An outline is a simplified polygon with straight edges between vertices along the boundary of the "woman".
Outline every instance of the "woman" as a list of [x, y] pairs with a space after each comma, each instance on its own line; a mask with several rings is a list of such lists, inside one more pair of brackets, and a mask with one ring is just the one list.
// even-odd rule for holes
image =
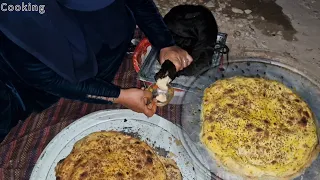
[[[160, 64], [168, 59], [175, 64], [177, 71], [187, 67], [192, 62], [192, 58], [187, 52], [176, 46], [155, 5], [152, 0], [59, 0], [45, 1], [31, 0], [29, 4], [33, 7], [42, 7], [42, 11], [30, 11], [24, 10], [16, 11], [9, 8], [18, 5], [24, 6], [19, 0], [10, 0], [1, 4], [0, 19], [0, 109], [0, 139], [4, 137], [12, 127], [16, 124], [18, 120], [26, 118], [31, 112], [43, 110], [57, 101], [60, 97], [92, 103], [118, 103], [134, 111], [143, 113], [149, 117], [155, 113], [156, 109], [155, 103], [149, 104], [145, 103], [153, 98], [151, 93], [137, 88], [123, 89], [111, 83], [125, 55], [133, 35], [136, 24], [146, 35], [154, 47], [160, 49]], [[7, 7], [7, 11], [2, 10]]]

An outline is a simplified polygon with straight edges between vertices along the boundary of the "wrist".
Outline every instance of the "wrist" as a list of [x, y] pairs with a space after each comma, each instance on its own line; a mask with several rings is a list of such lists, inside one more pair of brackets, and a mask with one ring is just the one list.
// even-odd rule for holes
[[160, 53], [161, 52], [165, 51], [171, 48], [173, 46], [165, 46], [167, 47], [162, 47], [164, 48], [160, 49]]
[[122, 104], [125, 98], [124, 99], [126, 92], [124, 89], [120, 89], [120, 93], [118, 97], [119, 98], [114, 98], [113, 101], [113, 103]]

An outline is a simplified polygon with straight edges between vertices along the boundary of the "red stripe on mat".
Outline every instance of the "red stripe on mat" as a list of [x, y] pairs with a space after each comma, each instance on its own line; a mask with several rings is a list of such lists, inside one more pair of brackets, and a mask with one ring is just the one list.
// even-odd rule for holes
[[58, 102], [58, 104], [56, 108], [55, 113], [54, 113], [52, 122], [53, 124], [57, 121], [58, 121], [59, 114], [62, 106], [61, 105], [62, 103], [63, 105], [64, 99], [60, 99]]
[[28, 125], [29, 125], [30, 118], [31, 117], [27, 118], [25, 122], [24, 122], [22, 127], [18, 135], [19, 137], [23, 136], [26, 130]]
[[40, 143], [38, 147], [39, 147], [36, 155], [37, 158], [41, 155], [42, 151], [45, 147], [44, 147], [46, 144], [46, 140], [48, 137], [48, 135], [50, 131], [50, 127], [48, 127], [44, 129], [43, 137], [41, 139]]
[[14, 140], [16, 141], [12, 141], [10, 144], [10, 147], [7, 153], [9, 153], [6, 155], [5, 162], [9, 161], [13, 153], [16, 146], [17, 140]]
[[86, 114], [86, 111], [88, 107], [88, 104], [85, 104], [82, 106], [81, 113], [82, 116]]

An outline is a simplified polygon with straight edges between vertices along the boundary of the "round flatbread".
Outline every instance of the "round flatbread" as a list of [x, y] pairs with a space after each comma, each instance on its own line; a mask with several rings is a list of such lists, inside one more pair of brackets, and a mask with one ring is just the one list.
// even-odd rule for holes
[[308, 106], [303, 100], [284, 85], [276, 81], [259, 78], [235, 77], [217, 81], [205, 90], [202, 105], [202, 122], [201, 141], [208, 149], [217, 161], [230, 171], [248, 178], [285, 179], [289, 179], [298, 175], [316, 158], [319, 151], [319, 146], [315, 121], [313, 114]]
[[[114, 131], [105, 131], [103, 132], [96, 132], [89, 135], [80, 140], [75, 144], [71, 153], [64, 159], [60, 161], [56, 167], [56, 177], [61, 180], [94, 179], [123, 180], [139, 179], [144, 180], [171, 180], [171, 176], [175, 179], [179, 179], [178, 174], [181, 176], [179, 169], [174, 161], [168, 159], [163, 157], [159, 157], [146, 143], [130, 136]], [[174, 166], [165, 166], [170, 163]]]

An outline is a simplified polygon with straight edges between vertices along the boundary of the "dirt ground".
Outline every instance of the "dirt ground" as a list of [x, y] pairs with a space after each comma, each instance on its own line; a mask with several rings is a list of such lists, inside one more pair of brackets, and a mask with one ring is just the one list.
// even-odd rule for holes
[[208, 7], [214, 14], [219, 26], [219, 31], [228, 34], [227, 44], [231, 50], [230, 55], [232, 59], [243, 57], [262, 57], [276, 60], [289, 65], [298, 69], [311, 77], [320, 84], [320, 1], [312, 0], [220, 0], [155, 0], [156, 3], [162, 15], [168, 12], [174, 6], [181, 4], [199, 4]]

